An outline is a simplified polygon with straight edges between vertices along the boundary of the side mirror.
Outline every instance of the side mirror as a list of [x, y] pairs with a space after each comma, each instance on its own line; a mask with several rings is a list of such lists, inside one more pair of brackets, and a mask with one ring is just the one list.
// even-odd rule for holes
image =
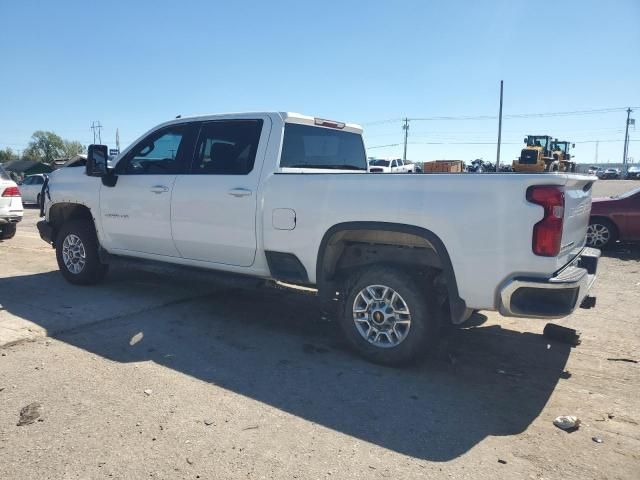
[[573, 143], [572, 146], [572, 148], [575, 148], [575, 143]]
[[528, 144], [528, 139], [526, 136], [523, 141], [525, 144]]
[[107, 174], [108, 147], [105, 145], [97, 145], [93, 144], [88, 147], [86, 170], [86, 176], [102, 177]]

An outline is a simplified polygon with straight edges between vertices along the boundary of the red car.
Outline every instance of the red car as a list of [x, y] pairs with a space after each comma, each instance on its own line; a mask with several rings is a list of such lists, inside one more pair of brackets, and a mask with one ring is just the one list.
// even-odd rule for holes
[[593, 199], [589, 226], [587, 232], [587, 246], [599, 248], [605, 248], [613, 244], [618, 240], [625, 241], [640, 241], [640, 187], [618, 196]]

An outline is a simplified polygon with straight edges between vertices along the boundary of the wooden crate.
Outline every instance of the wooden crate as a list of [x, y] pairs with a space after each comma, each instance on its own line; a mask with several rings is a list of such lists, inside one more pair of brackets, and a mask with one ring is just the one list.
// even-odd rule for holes
[[464, 161], [460, 160], [437, 160], [435, 161], [429, 161], [423, 163], [423, 173], [460, 173], [464, 171]]

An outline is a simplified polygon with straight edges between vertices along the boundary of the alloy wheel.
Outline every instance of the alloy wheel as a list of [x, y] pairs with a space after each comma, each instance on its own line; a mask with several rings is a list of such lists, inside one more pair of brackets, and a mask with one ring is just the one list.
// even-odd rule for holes
[[77, 235], [70, 233], [64, 239], [62, 247], [62, 255], [64, 263], [68, 271], [74, 274], [79, 274], [84, 268], [86, 264], [86, 251], [83, 242]]
[[407, 304], [400, 294], [390, 287], [383, 285], [371, 285], [364, 288], [356, 295], [353, 305], [353, 319], [358, 332], [368, 342], [376, 347], [387, 348], [395, 347], [405, 340], [411, 327], [411, 313]]
[[587, 243], [594, 247], [601, 247], [605, 245], [609, 242], [611, 238], [611, 234], [610, 230], [606, 225], [600, 224], [589, 224], [587, 231]]

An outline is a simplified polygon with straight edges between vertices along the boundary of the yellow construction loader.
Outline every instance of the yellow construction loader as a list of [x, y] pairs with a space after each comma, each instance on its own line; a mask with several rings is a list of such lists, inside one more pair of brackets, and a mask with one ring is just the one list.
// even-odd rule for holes
[[576, 172], [576, 162], [571, 160], [572, 157], [568, 150], [571, 148], [575, 148], [575, 144], [571, 144], [567, 141], [559, 141], [556, 138], [552, 143], [552, 152], [553, 158], [559, 162], [560, 171], [567, 172]]
[[560, 170], [560, 161], [554, 158], [552, 152], [552, 137], [547, 135], [528, 135], [524, 140], [526, 147], [521, 150], [520, 157], [513, 161], [513, 172], [541, 172], [545, 171], [552, 172]]

